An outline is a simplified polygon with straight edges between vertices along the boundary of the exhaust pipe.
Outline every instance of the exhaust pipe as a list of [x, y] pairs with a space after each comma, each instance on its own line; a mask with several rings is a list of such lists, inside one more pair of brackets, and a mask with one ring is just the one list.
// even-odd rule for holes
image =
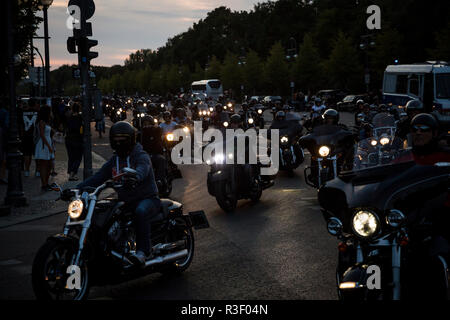
[[162, 256], [160, 256], [148, 261], [146, 261], [145, 266], [146, 267], [165, 263], [175, 261], [182, 258], [186, 257], [188, 255], [188, 251], [189, 250], [186, 249], [179, 251]]

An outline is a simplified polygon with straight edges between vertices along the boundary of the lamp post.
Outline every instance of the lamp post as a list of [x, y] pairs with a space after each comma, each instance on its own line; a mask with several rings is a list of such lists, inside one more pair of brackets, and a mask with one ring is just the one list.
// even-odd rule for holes
[[44, 32], [45, 54], [45, 84], [46, 84], [45, 88], [46, 97], [50, 97], [51, 96], [50, 87], [50, 78], [49, 45], [48, 24], [48, 7], [52, 4], [53, 0], [40, 0], [41, 4], [43, 8], [44, 22]]
[[369, 56], [368, 52], [369, 48], [373, 48], [375, 46], [375, 42], [373, 39], [374, 35], [372, 34], [366, 34], [368, 35], [363, 35], [360, 37], [361, 41], [359, 46], [361, 50], [363, 50], [365, 54], [365, 76], [366, 92], [369, 93], [370, 77], [369, 60]]
[[[15, 79], [14, 68], [15, 64], [14, 51], [14, 33], [12, 19], [13, 6], [14, 1], [6, 1], [7, 19], [7, 45], [8, 65], [9, 87], [9, 100], [10, 108], [9, 113], [10, 119], [9, 120], [10, 125], [8, 131], [8, 151], [7, 155], [8, 175], [8, 187], [6, 196], [4, 200], [6, 206], [21, 206], [26, 205], [27, 202], [23, 190], [21, 176], [21, 168], [20, 166], [22, 155], [19, 148], [21, 142], [19, 137], [17, 108], [15, 86]], [[5, 212], [3, 207], [1, 211]]]

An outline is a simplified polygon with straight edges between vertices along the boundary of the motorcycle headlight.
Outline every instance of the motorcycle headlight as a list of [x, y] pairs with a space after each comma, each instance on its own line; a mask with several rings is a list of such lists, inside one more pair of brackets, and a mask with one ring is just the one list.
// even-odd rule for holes
[[170, 133], [169, 135], [168, 133], [166, 137], [167, 141], [173, 141], [174, 139], [174, 135]]
[[257, 113], [258, 111], [258, 114], [262, 114], [263, 112], [263, 110], [262, 109], [258, 109]]
[[380, 144], [384, 146], [385, 145], [389, 144], [390, 140], [388, 137], [385, 136], [380, 139]]
[[157, 123], [158, 123], [158, 119], [154, 119], [154, 122]]
[[289, 141], [288, 137], [284, 136], [283, 136], [280, 141], [282, 142], [280, 143], [287, 143]]
[[249, 118], [248, 121], [249, 124], [253, 124], [254, 121], [253, 118]]
[[140, 116], [143, 117], [146, 115], [143, 113], [142, 112]]
[[213, 112], [214, 111], [213, 107], [211, 107], [209, 108], [210, 112]]
[[199, 116], [203, 115], [202, 114], [201, 110], [200, 112], [199, 110]]
[[188, 127], [183, 127], [183, 131], [186, 133], [190, 133], [188, 132], [190, 131]]
[[386, 217], [386, 223], [395, 228], [399, 227], [406, 219], [405, 215], [400, 211], [395, 209], [392, 209]]
[[211, 112], [209, 111], [208, 110], [207, 115], [210, 116]]
[[321, 146], [319, 149], [319, 155], [322, 157], [326, 157], [330, 154], [330, 150], [329, 147], [325, 146]]
[[164, 104], [161, 104], [161, 108], [164, 108]]
[[118, 110], [121, 112], [124, 110], [121, 108]]
[[376, 146], [377, 145], [377, 141], [375, 140], [371, 140], [371, 142], [370, 142], [372, 146]]
[[354, 231], [358, 236], [366, 238], [374, 235], [378, 231], [379, 225], [379, 220], [376, 214], [372, 212], [365, 210], [361, 210], [356, 213], [353, 217], [352, 222], [352, 226]]
[[223, 122], [224, 127], [228, 127], [229, 123], [225, 121], [224, 124]]
[[84, 206], [82, 201], [80, 200], [75, 200], [71, 202], [68, 207], [68, 213], [71, 219], [77, 219], [82, 215]]
[[145, 103], [142, 105], [145, 107], [147, 107], [147, 104]]
[[117, 115], [120, 115], [120, 111], [117, 111]]
[[224, 155], [222, 154], [218, 154], [214, 156], [214, 160], [216, 164], [222, 164], [224, 160]]
[[228, 103], [229, 104], [227, 105], [230, 109], [232, 107], [232, 103]]
[[206, 115], [207, 113], [208, 112], [204, 110], [203, 113], [203, 115]]

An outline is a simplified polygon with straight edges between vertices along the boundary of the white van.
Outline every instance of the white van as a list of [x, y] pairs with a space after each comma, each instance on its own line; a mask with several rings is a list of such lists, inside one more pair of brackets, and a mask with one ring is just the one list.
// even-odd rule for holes
[[427, 62], [421, 63], [398, 65], [388, 65], [385, 71], [383, 82], [383, 102], [387, 104], [391, 103], [401, 108], [405, 106], [408, 101], [412, 99], [418, 99], [424, 102], [425, 112], [433, 112], [441, 123], [448, 123], [450, 120], [450, 65], [446, 62], [427, 61]]
[[199, 94], [201, 93], [206, 94], [207, 97], [211, 97], [218, 100], [219, 96], [223, 95], [223, 88], [220, 80], [216, 79], [208, 79], [210, 80], [206, 80], [196, 81], [191, 84], [191, 89], [193, 94]]

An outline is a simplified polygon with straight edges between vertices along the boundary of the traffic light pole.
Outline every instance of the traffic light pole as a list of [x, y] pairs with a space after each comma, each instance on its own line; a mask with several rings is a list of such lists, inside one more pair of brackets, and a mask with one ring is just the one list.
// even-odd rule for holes
[[[78, 59], [80, 71], [82, 103], [83, 121], [83, 130], [84, 153], [83, 155], [84, 161], [83, 180], [93, 175], [92, 164], [91, 128], [91, 108], [89, 104], [90, 85], [89, 72], [90, 61], [87, 56], [89, 50], [86, 47], [86, 36], [80, 39], [78, 50]], [[81, 1], [81, 24], [82, 34], [86, 29], [86, 1]]]

